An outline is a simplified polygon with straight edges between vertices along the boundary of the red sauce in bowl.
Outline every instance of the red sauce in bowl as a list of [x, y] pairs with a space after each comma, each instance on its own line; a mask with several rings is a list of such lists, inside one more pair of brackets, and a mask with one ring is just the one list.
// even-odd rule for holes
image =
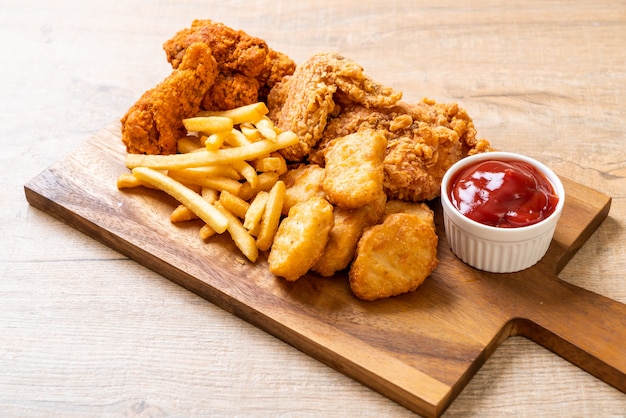
[[550, 181], [531, 164], [519, 160], [505, 161], [488, 160], [461, 170], [452, 181], [449, 191], [450, 201], [462, 214], [482, 224], [496, 227], [509, 228], [521, 227], [535, 224], [548, 217], [556, 209], [558, 198]]

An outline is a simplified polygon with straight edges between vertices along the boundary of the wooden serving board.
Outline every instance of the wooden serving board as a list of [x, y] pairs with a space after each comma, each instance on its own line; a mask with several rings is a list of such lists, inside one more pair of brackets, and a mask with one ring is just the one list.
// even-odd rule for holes
[[566, 204], [550, 249], [541, 262], [529, 269], [515, 274], [490, 274], [468, 267], [450, 252], [443, 229], [439, 204], [435, 201], [440, 265], [418, 290], [410, 294], [374, 302], [361, 302], [351, 294], [345, 273], [329, 279], [310, 274], [291, 284], [270, 274], [263, 255], [255, 265], [247, 262], [227, 237], [214, 237], [205, 244], [197, 235], [199, 225], [176, 226], [169, 222], [169, 213], [177, 204], [161, 192], [144, 189], [120, 191], [116, 189], [116, 177], [127, 170], [124, 165], [125, 152], [120, 140], [119, 125], [115, 124], [91, 137], [77, 150], [30, 181], [24, 188], [30, 204], [78, 229], [206, 299], [276, 336], [306, 353], [424, 416], [440, 416], [499, 344], [509, 336], [522, 335], [542, 345], [620, 390], [626, 392], [626, 305], [559, 280], [557, 274], [609, 213], [611, 200], [608, 196], [565, 179]]

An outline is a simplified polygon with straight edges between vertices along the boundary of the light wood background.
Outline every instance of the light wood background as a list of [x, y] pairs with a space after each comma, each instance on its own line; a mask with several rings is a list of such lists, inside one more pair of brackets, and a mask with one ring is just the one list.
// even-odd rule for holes
[[[437, 2], [413, 1], [200, 1], [7, 1], [0, 4], [0, 144], [0, 363], [0, 411], [7, 416], [415, 416], [411, 412], [76, 231], [26, 204], [22, 185], [73, 150], [87, 138], [119, 118], [140, 95], [170, 72], [160, 44], [197, 18], [210, 18], [260, 37], [298, 62], [322, 50], [337, 50], [358, 61], [373, 78], [403, 91], [405, 100], [416, 101], [423, 97], [460, 103], [473, 118], [479, 133], [499, 149], [524, 153], [545, 162], [562, 175], [614, 197], [609, 217], [559, 276], [564, 280], [626, 304], [626, 109], [626, 4], [616, 1]], [[511, 338], [497, 350], [443, 416], [557, 416], [568, 417], [625, 416], [626, 396], [524, 338]]]

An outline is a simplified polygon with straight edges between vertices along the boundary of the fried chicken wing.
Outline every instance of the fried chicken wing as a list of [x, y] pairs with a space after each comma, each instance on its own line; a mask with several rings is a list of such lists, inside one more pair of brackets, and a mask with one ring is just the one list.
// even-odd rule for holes
[[401, 97], [401, 93], [374, 81], [365, 75], [362, 67], [352, 60], [337, 53], [321, 53], [313, 56], [305, 62], [297, 66], [292, 76], [285, 79], [271, 91], [268, 97], [268, 104], [270, 115], [281, 129], [294, 131], [301, 138], [299, 143], [280, 152], [290, 161], [301, 161], [317, 143], [322, 136], [327, 120], [335, 108], [335, 93], [344, 102], [354, 102], [366, 107], [384, 107], [393, 106]]
[[255, 103], [259, 101], [259, 92], [260, 86], [259, 82], [256, 78], [243, 75], [239, 73], [219, 73], [214, 83], [202, 99], [201, 108], [208, 110], [227, 110], [246, 105]]
[[383, 223], [372, 227], [365, 231], [358, 244], [356, 256], [349, 271], [350, 288], [358, 298], [370, 301], [398, 295], [416, 290], [432, 272], [438, 264], [437, 255], [437, 247], [438, 239], [434, 229], [430, 224], [417, 216], [409, 213], [395, 213], [386, 217]]
[[383, 160], [388, 140], [379, 132], [372, 129], [358, 131], [352, 134], [334, 140], [328, 147], [325, 154], [326, 163], [325, 168], [326, 173], [323, 183], [323, 188], [330, 202], [344, 208], [357, 208], [367, 204], [383, 194]]
[[194, 43], [187, 48], [179, 66], [164, 80], [154, 88], [145, 92], [140, 98], [127, 112], [121, 120], [122, 126], [122, 140], [129, 153], [162, 154], [171, 154], [176, 153], [177, 140], [186, 134], [183, 124], [181, 119], [193, 116], [199, 111], [202, 99], [217, 77], [218, 67], [209, 47], [203, 43]]
[[295, 281], [309, 271], [322, 254], [328, 240], [329, 235], [334, 223], [333, 206], [324, 199], [316, 196], [306, 201], [298, 203], [291, 208], [288, 215], [281, 223], [276, 233], [268, 259], [269, 269], [274, 275], [282, 277], [289, 281]]
[[[271, 88], [285, 76], [293, 73], [295, 69], [295, 63], [286, 55], [271, 49], [264, 40], [251, 36], [240, 30], [235, 30], [223, 24], [209, 20], [194, 20], [189, 28], [181, 30], [163, 44], [167, 59], [175, 69], [179, 66], [186, 50], [192, 43], [201, 42], [207, 44], [211, 49], [220, 69], [221, 79], [227, 83], [218, 88], [220, 93], [217, 97], [205, 97], [202, 107], [208, 110], [225, 109], [233, 108], [235, 103], [265, 101]], [[220, 90], [226, 86], [230, 89], [226, 92], [235, 97], [231, 98]]]
[[309, 155], [309, 161], [322, 164], [326, 149], [335, 138], [363, 129], [375, 129], [384, 133], [388, 141], [384, 163], [384, 189], [389, 198], [416, 202], [433, 199], [439, 196], [441, 180], [446, 170], [455, 162], [468, 155], [491, 150], [489, 142], [482, 139], [477, 139], [473, 122], [466, 112], [455, 103], [441, 104], [428, 100], [413, 104], [401, 102], [391, 108], [369, 108], [356, 104], [345, 107], [337, 116], [330, 119], [321, 139]]

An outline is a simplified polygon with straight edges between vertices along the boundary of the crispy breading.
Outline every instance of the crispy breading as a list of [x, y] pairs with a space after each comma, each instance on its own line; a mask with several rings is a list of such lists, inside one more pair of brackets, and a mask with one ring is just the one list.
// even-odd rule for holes
[[384, 193], [383, 188], [384, 173], [383, 168], [383, 160], [387, 143], [386, 138], [378, 131], [371, 129], [367, 129], [336, 139], [327, 147], [325, 155], [325, 177], [323, 183], [323, 188], [330, 202], [345, 208], [356, 208], [368, 204]]
[[328, 201], [316, 196], [306, 201], [298, 203], [291, 208], [287, 217], [283, 219], [276, 233], [268, 259], [270, 272], [289, 281], [295, 281], [309, 271], [322, 254], [328, 240], [329, 234], [334, 224], [333, 207]]
[[240, 73], [219, 73], [214, 83], [202, 99], [201, 108], [211, 110], [228, 110], [258, 102], [260, 83], [256, 78], [247, 76]]
[[422, 202], [420, 203], [409, 202], [398, 200], [387, 200], [385, 207], [385, 217], [393, 213], [408, 213], [413, 214], [421, 218], [434, 228], [434, 212], [427, 204]]
[[325, 173], [324, 168], [313, 164], [302, 164], [294, 168], [289, 169], [280, 179], [285, 183], [286, 189], [285, 201], [283, 205], [283, 214], [287, 215], [289, 211], [296, 203], [308, 200], [314, 196], [326, 198], [322, 185]]
[[332, 115], [335, 105], [334, 97], [341, 97], [342, 102], [355, 102], [367, 107], [391, 107], [401, 98], [401, 93], [374, 81], [364, 74], [362, 67], [352, 60], [337, 53], [319, 53], [297, 66], [292, 76], [286, 78], [269, 93], [268, 100], [269, 115], [281, 129], [294, 131], [300, 137], [300, 143], [280, 151], [288, 161], [302, 161], [322, 136], [328, 117]]
[[389, 198], [416, 202], [433, 199], [439, 196], [441, 180], [445, 172], [453, 163], [466, 156], [481, 152], [491, 151], [491, 147], [488, 141], [477, 138], [473, 122], [466, 112], [455, 103], [442, 104], [425, 99], [415, 104], [398, 102], [396, 106], [389, 108], [369, 108], [353, 103], [345, 107], [328, 121], [322, 137], [309, 155], [309, 161], [322, 165], [327, 147], [334, 139], [362, 129], [370, 128], [379, 130], [387, 137], [388, 142], [384, 164], [384, 189]]
[[[265, 101], [271, 88], [285, 76], [293, 74], [295, 67], [295, 62], [286, 55], [270, 48], [264, 40], [251, 36], [240, 30], [235, 30], [221, 23], [210, 20], [194, 20], [189, 28], [182, 29], [171, 38], [163, 44], [167, 59], [175, 69], [179, 66], [186, 49], [195, 42], [201, 42], [207, 44], [212, 50], [219, 67], [220, 72], [223, 82], [215, 88], [219, 94], [215, 96], [210, 92], [204, 97], [203, 108], [209, 110], [231, 109], [239, 105], [253, 103], [257, 101]], [[226, 86], [230, 89], [226, 92], [222, 92], [221, 88]]]
[[408, 213], [395, 213], [387, 216], [382, 224], [376, 225], [365, 231], [358, 244], [356, 256], [349, 271], [350, 288], [358, 298], [370, 301], [402, 294], [416, 290], [432, 272], [438, 264], [437, 253], [438, 238], [432, 226], [418, 216]]
[[170, 75], [154, 88], [145, 92], [139, 99], [127, 112], [121, 120], [122, 126], [122, 141], [126, 146], [128, 153], [151, 154], [174, 154], [177, 150], [177, 140], [185, 136], [186, 132], [181, 119], [193, 116], [199, 111], [202, 99], [217, 77], [218, 71], [217, 63], [213, 57], [210, 49], [205, 43], [194, 43], [187, 48], [179, 66]]
[[382, 193], [381, 196], [368, 204], [357, 209], [346, 209], [339, 207], [335, 207], [334, 212], [334, 225], [330, 233], [329, 239], [324, 250], [323, 254], [311, 269], [323, 276], [331, 276], [335, 273], [348, 267], [353, 258], [356, 251], [357, 244], [365, 229], [380, 222], [384, 216], [386, 196]]

